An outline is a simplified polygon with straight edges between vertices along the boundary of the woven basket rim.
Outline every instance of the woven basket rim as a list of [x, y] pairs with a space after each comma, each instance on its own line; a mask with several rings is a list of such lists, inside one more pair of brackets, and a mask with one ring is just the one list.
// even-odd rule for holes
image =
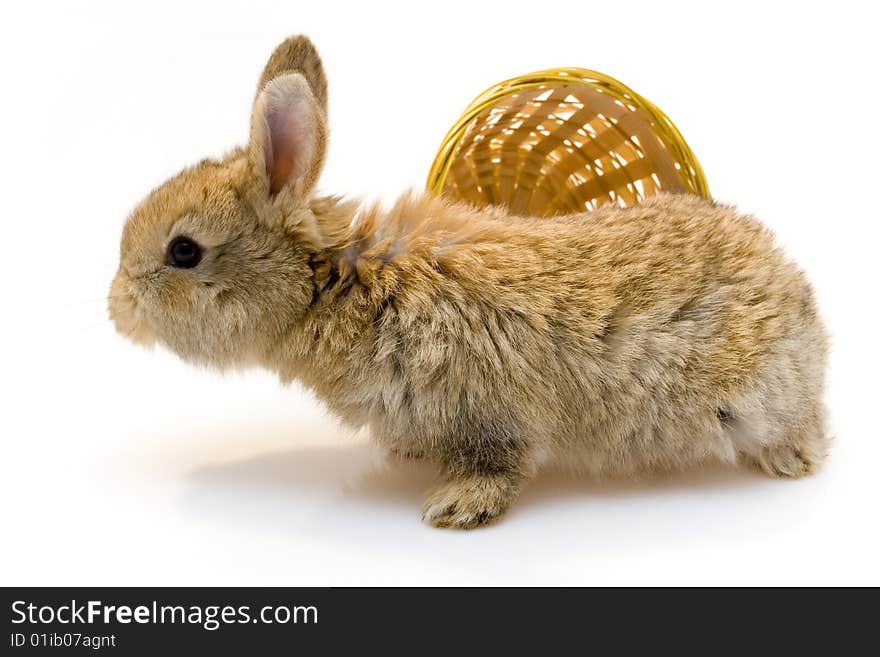
[[568, 67], [542, 70], [511, 78], [490, 87], [476, 97], [446, 134], [430, 169], [425, 188], [436, 195], [440, 194], [444, 188], [457, 146], [466, 129], [473, 119], [502, 98], [517, 92], [550, 83], [563, 82], [580, 82], [599, 87], [615, 99], [635, 105], [647, 113], [657, 126], [657, 134], [666, 147], [689, 169], [688, 180], [684, 181], [693, 193], [710, 198], [708, 183], [701, 165], [679, 130], [667, 115], [649, 100], [614, 78], [593, 70], [576, 67]]

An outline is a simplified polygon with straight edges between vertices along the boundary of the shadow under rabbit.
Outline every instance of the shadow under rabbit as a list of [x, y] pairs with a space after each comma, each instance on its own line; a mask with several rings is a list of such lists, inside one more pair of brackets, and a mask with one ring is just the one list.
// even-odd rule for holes
[[384, 549], [403, 549], [450, 536], [484, 537], [490, 544], [509, 532], [517, 537], [516, 545], [504, 548], [514, 554], [535, 549], [571, 550], [622, 548], [642, 544], [645, 539], [683, 541], [739, 532], [738, 523], [762, 523], [762, 529], [773, 531], [775, 510], [782, 504], [790, 514], [803, 505], [786, 503], [786, 482], [771, 481], [751, 472], [717, 465], [708, 466], [685, 472], [631, 479], [597, 481], [553, 469], [538, 474], [501, 522], [470, 533], [429, 529], [420, 522], [420, 505], [425, 493], [437, 479], [436, 469], [426, 462], [387, 462], [371, 444], [355, 444], [346, 446], [304, 447], [273, 451], [239, 460], [197, 467], [188, 474], [187, 512], [204, 517], [220, 514], [220, 521], [280, 534], [371, 545]]

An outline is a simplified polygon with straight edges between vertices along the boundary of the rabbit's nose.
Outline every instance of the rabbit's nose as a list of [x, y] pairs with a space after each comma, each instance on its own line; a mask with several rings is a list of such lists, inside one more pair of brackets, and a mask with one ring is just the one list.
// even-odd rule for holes
[[142, 316], [142, 311], [138, 304], [136, 297], [130, 291], [128, 277], [121, 272], [114, 278], [108, 298], [108, 310], [110, 318], [118, 333], [138, 344], [149, 346], [155, 342], [155, 338], [147, 323]]
[[108, 313], [117, 330], [124, 335], [131, 333], [135, 328], [137, 323], [137, 304], [129, 288], [130, 284], [130, 277], [120, 268], [112, 282], [108, 296]]

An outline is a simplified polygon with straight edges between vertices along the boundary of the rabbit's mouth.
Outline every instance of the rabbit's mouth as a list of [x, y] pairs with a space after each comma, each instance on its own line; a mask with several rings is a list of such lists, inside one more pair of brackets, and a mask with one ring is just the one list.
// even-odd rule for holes
[[134, 342], [143, 346], [153, 346], [156, 342], [155, 336], [144, 319], [143, 312], [138, 303], [136, 296], [131, 291], [128, 278], [120, 269], [113, 281], [108, 298], [108, 310], [110, 318], [118, 332]]

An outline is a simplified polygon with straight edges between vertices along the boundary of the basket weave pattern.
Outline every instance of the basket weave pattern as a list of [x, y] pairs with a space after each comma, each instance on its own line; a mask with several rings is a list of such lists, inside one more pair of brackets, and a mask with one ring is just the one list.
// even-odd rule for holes
[[648, 101], [612, 78], [581, 69], [563, 69], [536, 73], [499, 84], [477, 98], [446, 137], [427, 181], [429, 189], [478, 205], [506, 205], [515, 214], [543, 216], [589, 210], [606, 204], [634, 205], [660, 190], [709, 194], [700, 165], [672, 122]]

